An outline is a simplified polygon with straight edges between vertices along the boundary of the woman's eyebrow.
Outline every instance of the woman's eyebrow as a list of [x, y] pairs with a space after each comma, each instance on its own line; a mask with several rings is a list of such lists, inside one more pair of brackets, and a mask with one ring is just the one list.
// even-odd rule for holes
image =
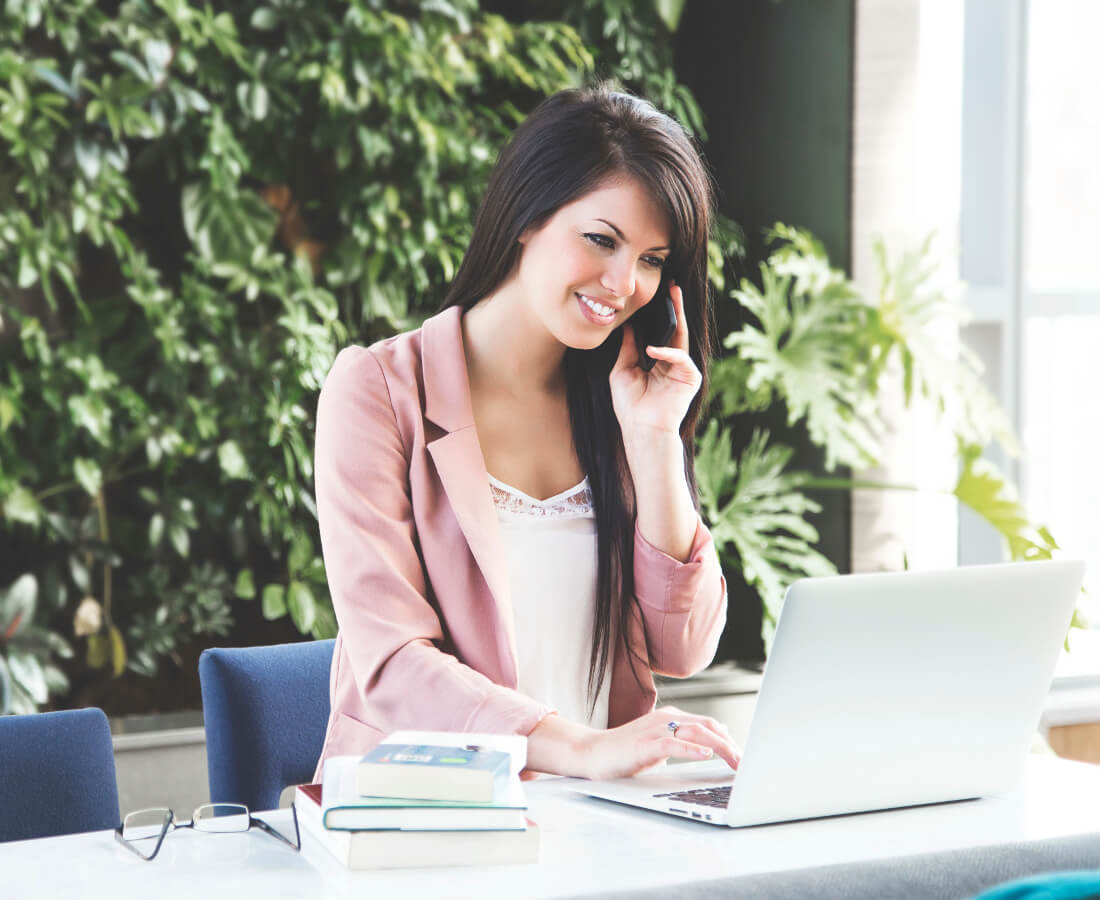
[[[601, 222], [611, 228], [622, 241], [626, 242], [627, 240], [625, 235], [616, 225], [609, 221], [598, 217], [596, 220]], [[666, 250], [671, 249], [666, 245], [661, 245], [648, 248], [648, 251]]]

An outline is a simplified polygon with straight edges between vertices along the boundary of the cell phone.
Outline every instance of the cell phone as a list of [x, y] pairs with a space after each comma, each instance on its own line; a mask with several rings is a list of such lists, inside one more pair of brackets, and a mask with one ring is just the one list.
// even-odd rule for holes
[[646, 345], [667, 346], [675, 331], [677, 323], [675, 308], [669, 290], [670, 275], [665, 273], [653, 298], [632, 317], [639, 354], [638, 365], [647, 372], [652, 368], [656, 361], [645, 352]]

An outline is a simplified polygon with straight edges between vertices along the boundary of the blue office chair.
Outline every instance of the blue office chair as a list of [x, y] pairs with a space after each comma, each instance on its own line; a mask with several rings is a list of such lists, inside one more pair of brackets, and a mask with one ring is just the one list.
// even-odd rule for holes
[[82, 709], [13, 716], [0, 716], [0, 842], [12, 841], [115, 828], [120, 820], [113, 747], [107, 718], [99, 708]]
[[254, 810], [269, 810], [279, 806], [280, 793], [287, 786], [310, 782], [321, 753], [330, 708], [329, 675], [335, 641], [330, 640], [234, 649], [210, 648], [200, 655], [199, 672], [202, 693], [211, 802], [239, 802]]

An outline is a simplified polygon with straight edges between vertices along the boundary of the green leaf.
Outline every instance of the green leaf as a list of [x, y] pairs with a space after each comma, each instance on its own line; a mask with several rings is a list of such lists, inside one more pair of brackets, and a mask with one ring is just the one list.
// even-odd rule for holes
[[93, 669], [105, 668], [111, 660], [111, 639], [104, 633], [90, 634], [87, 639], [87, 648], [86, 661], [88, 666]]
[[307, 585], [299, 581], [291, 581], [287, 593], [287, 605], [291, 618], [298, 630], [305, 634], [311, 632], [316, 616], [316, 605], [312, 593]]
[[109, 443], [110, 434], [111, 414], [110, 410], [99, 396], [80, 395], [68, 397], [68, 407], [73, 420], [80, 426], [84, 428], [98, 441], [103, 444]]
[[241, 479], [248, 478], [250, 474], [247, 462], [237, 442], [233, 440], [229, 440], [222, 443], [218, 449], [218, 456], [220, 468], [225, 475], [232, 479]]
[[288, 559], [288, 569], [293, 575], [303, 571], [313, 558], [314, 553], [312, 541], [307, 533], [299, 532], [294, 535]]
[[757, 320], [728, 335], [724, 342], [749, 368], [745, 389], [750, 394], [773, 388], [785, 401], [790, 425], [804, 420], [812, 442], [824, 449], [826, 469], [847, 465], [858, 468], [876, 464], [881, 453], [883, 427], [875, 397], [876, 384], [868, 377], [873, 342], [868, 339], [868, 308], [841, 271], [833, 270], [817, 242], [804, 232], [788, 229], [780, 233], [790, 243], [778, 249], [761, 268], [762, 290], [746, 279], [731, 295]]
[[186, 558], [189, 556], [190, 548], [189, 531], [182, 525], [174, 524], [167, 528], [170, 542], [176, 551], [181, 557]]
[[982, 457], [980, 447], [960, 445], [962, 467], [954, 492], [956, 497], [993, 526], [1006, 542], [1012, 560], [1051, 559], [1058, 547], [1048, 529], [1036, 525], [1030, 521], [1013, 488], [990, 461]]
[[102, 148], [96, 143], [90, 139], [78, 136], [74, 143], [74, 154], [79, 167], [89, 182], [95, 182], [102, 167], [103, 155]]
[[244, 599], [251, 599], [255, 596], [256, 592], [253, 575], [251, 569], [243, 569], [238, 574], [235, 585], [235, 593], [237, 597]]
[[145, 42], [143, 49], [145, 65], [154, 81], [159, 82], [165, 78], [167, 70], [172, 58], [172, 49], [170, 44], [162, 40], [150, 40]]
[[719, 427], [718, 421], [711, 421], [699, 444], [696, 466], [701, 505], [717, 546], [724, 556], [732, 557], [748, 583], [759, 591], [766, 612], [773, 620], [777, 618], [787, 586], [799, 577], [835, 574], [835, 567], [814, 546], [820, 537], [808, 520], [808, 514], [820, 511], [820, 507], [799, 489], [806, 476], [788, 471], [793, 449], [780, 445], [768, 446], [768, 432], [755, 431], [738, 461], [732, 460], [730, 432]]
[[12, 688], [11, 677], [5, 657], [0, 654], [0, 715], [8, 715], [12, 710]]
[[126, 647], [121, 632], [115, 625], [111, 625], [108, 630], [108, 638], [110, 646], [110, 660], [112, 664], [114, 677], [120, 677], [126, 669], [127, 656]]
[[39, 274], [38, 270], [30, 253], [23, 251], [20, 255], [18, 272], [17, 277], [17, 286], [24, 290], [28, 289], [38, 282]]
[[0, 597], [0, 641], [6, 641], [32, 623], [35, 614], [38, 592], [38, 581], [31, 573], [25, 573], [17, 578], [12, 584]]
[[7, 520], [35, 526], [39, 523], [41, 515], [41, 508], [32, 493], [22, 486], [17, 486], [5, 497], [3, 508], [4, 516]]
[[37, 63], [31, 66], [31, 70], [41, 79], [47, 83], [61, 94], [71, 100], [76, 101], [78, 97], [72, 86], [61, 77], [57, 72], [43, 64]]
[[274, 10], [266, 7], [262, 7], [255, 10], [251, 16], [250, 23], [253, 28], [260, 30], [271, 30], [278, 26], [278, 18]]
[[148, 534], [148, 539], [151, 548], [156, 548], [160, 543], [163, 538], [165, 527], [165, 517], [160, 513], [156, 513], [149, 519]]
[[262, 83], [255, 82], [251, 83], [242, 83], [237, 86], [237, 98], [241, 108], [252, 118], [258, 121], [264, 119], [267, 115], [269, 99], [267, 89]]
[[333, 610], [329, 603], [322, 604], [318, 603], [315, 621], [311, 633], [315, 640], [325, 640], [335, 637], [338, 631], [338, 624]]
[[55, 665], [43, 665], [43, 672], [48, 692], [51, 696], [58, 696], [66, 694], [70, 688], [70, 684], [68, 679], [64, 672]]
[[284, 585], [270, 584], [264, 587], [262, 595], [262, 612], [264, 617], [269, 620], [275, 620], [287, 614], [287, 608]]
[[670, 32], [676, 33], [685, 3], [685, 0], [653, 0], [656, 11]]
[[100, 467], [95, 461], [79, 457], [74, 462], [74, 474], [77, 481], [88, 495], [95, 496], [102, 487], [102, 473]]
[[75, 554], [71, 554], [69, 558], [69, 566], [74, 582], [81, 593], [87, 594], [91, 592], [91, 579], [87, 568], [84, 564]]
[[31, 654], [13, 650], [8, 654], [7, 661], [9, 670], [15, 684], [24, 690], [35, 704], [43, 704], [48, 700], [49, 694], [44, 672], [38, 659]]

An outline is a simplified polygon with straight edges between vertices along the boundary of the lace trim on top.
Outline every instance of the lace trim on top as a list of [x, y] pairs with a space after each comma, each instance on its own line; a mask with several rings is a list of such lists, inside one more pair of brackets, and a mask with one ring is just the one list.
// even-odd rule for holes
[[494, 505], [498, 512], [503, 512], [528, 518], [564, 518], [588, 516], [594, 515], [592, 494], [587, 477], [575, 486], [544, 500], [539, 500], [495, 478], [490, 473], [489, 480]]

